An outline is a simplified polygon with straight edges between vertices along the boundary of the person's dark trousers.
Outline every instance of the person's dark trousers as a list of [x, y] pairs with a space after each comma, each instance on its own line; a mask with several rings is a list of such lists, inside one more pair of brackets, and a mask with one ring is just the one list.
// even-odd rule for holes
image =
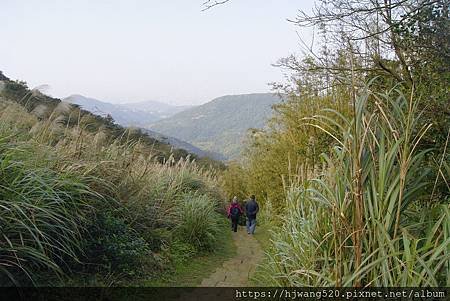
[[235, 232], [237, 232], [237, 228], [239, 220], [239, 218], [235, 218], [234, 220], [232, 217], [231, 222], [232, 220], [232, 230]]

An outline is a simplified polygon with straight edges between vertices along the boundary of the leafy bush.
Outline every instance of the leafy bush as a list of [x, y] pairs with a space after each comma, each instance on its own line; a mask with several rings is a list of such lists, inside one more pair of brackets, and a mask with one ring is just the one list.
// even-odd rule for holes
[[174, 240], [171, 244], [166, 247], [164, 251], [165, 251], [175, 267], [186, 262], [189, 258], [193, 257], [197, 252], [196, 248], [191, 243], [183, 242], [179, 240]]
[[163, 228], [158, 228], [149, 230], [145, 233], [143, 233], [143, 237], [145, 240], [149, 245], [150, 249], [154, 252], [159, 252], [168, 244], [172, 241], [172, 233], [169, 229]]
[[115, 216], [110, 212], [98, 214], [93, 222], [87, 230], [90, 234], [90, 238], [85, 247], [86, 251], [86, 261], [100, 266], [108, 271], [112, 271], [130, 276], [141, 273], [143, 267], [142, 262], [152, 257], [149, 247], [145, 240], [141, 237], [121, 219]]

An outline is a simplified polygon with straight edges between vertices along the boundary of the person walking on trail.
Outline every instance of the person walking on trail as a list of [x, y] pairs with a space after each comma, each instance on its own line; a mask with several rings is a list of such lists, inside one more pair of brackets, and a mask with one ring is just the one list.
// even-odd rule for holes
[[231, 220], [232, 226], [232, 231], [237, 232], [237, 228], [239, 220], [240, 215], [243, 213], [243, 210], [239, 204], [238, 201], [237, 197], [235, 196], [233, 199], [231, 204], [228, 209], [228, 218], [232, 219]]
[[256, 216], [259, 210], [259, 206], [255, 199], [255, 195], [251, 195], [250, 200], [247, 201], [245, 205], [245, 210], [247, 218], [246, 226], [248, 235], [249, 234], [254, 234], [256, 225]]

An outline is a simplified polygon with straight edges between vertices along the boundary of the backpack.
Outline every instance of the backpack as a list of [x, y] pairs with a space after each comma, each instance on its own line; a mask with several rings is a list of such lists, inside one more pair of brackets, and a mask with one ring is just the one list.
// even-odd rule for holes
[[239, 217], [240, 213], [240, 211], [238, 207], [236, 206], [235, 206], [231, 208], [230, 213], [231, 218], [235, 218]]

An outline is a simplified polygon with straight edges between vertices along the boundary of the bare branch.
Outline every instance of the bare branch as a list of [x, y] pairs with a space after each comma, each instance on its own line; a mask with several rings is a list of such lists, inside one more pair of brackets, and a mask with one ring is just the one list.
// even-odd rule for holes
[[230, 0], [215, 1], [207, 0], [207, 1], [203, 3], [204, 9], [203, 7], [202, 11], [205, 11], [209, 9], [218, 5], [221, 5], [226, 3], [230, 1]]

